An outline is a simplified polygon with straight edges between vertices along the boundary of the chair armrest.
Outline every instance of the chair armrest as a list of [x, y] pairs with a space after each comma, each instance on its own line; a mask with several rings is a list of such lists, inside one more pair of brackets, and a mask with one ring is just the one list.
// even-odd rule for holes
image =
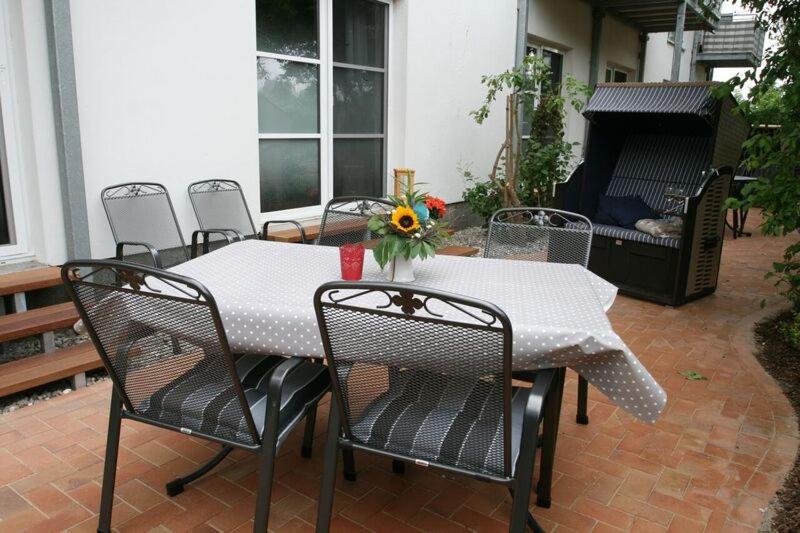
[[530, 433], [535, 437], [538, 433], [539, 422], [541, 419], [543, 409], [555, 377], [556, 369], [545, 369], [536, 372], [533, 385], [530, 389], [524, 413], [523, 432], [522, 438], [525, 439], [526, 432]]
[[300, 223], [294, 220], [271, 220], [264, 223], [262, 233], [262, 240], [268, 240], [268, 226], [271, 224], [282, 224], [280, 223], [290, 224], [294, 225], [297, 229], [300, 235], [301, 240], [301, 244], [307, 244], [306, 234], [304, 229]]
[[268, 384], [268, 395], [271, 403], [276, 400], [279, 404], [283, 385], [285, 380], [291, 372], [295, 370], [297, 367], [306, 362], [306, 358], [300, 357], [291, 357], [282, 363], [273, 371]]
[[228, 244], [235, 242], [244, 240], [244, 235], [236, 229], [201, 229], [199, 230], [195, 230], [192, 234], [190, 257], [193, 259], [197, 257], [197, 247], [200, 234], [203, 236], [203, 253], [208, 253], [209, 249], [209, 238], [211, 234], [218, 234], [224, 236]]
[[124, 249], [126, 246], [143, 247], [147, 249], [151, 256], [155, 267], [160, 269], [163, 268], [159, 252], [155, 247], [148, 243], [131, 241], [119, 241], [116, 246], [116, 254], [115, 258], [119, 260], [124, 260]]

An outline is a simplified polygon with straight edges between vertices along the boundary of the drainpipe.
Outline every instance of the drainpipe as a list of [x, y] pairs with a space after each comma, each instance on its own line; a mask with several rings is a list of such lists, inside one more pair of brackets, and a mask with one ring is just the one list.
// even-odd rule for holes
[[69, 0], [45, 0], [45, 18], [49, 53], [56, 142], [62, 199], [63, 218], [67, 249], [67, 254], [70, 259], [91, 257], [81, 142], [71, 24], [70, 5]]
[[678, 5], [674, 42], [673, 58], [671, 74], [671, 81], [679, 81], [683, 44], [684, 30], [686, 15], [687, 4], [686, 0], [682, 0]]
[[645, 77], [646, 58], [647, 50], [647, 46], [649, 39], [649, 35], [645, 32], [641, 32], [639, 35], [640, 48], [639, 57], [639, 61], [637, 77], [637, 82], [643, 82]]
[[699, 30], [695, 30], [693, 36], [693, 40], [691, 57], [690, 68], [690, 81], [696, 81], [697, 79], [696, 73], [697, 63], [697, 56], [702, 38], [702, 32]]
[[[593, 90], [599, 79], [599, 54], [602, 41], [603, 26], [605, 14], [604, 10], [595, 6], [592, 10], [592, 26], [591, 39], [590, 62], [589, 78], [588, 83]], [[584, 123], [585, 131], [582, 146], [582, 155], [585, 157], [589, 131], [587, 119]]]
[[516, 36], [515, 59], [515, 65], [520, 67], [527, 53], [528, 21], [529, 5], [529, 0], [517, 0], [517, 21]]

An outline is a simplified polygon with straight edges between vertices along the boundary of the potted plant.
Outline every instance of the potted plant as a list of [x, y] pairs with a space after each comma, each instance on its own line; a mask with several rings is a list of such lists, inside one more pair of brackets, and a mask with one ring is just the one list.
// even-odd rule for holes
[[373, 251], [374, 258], [382, 269], [390, 265], [387, 276], [390, 281], [401, 282], [414, 282], [413, 260], [417, 258], [424, 259], [435, 256], [435, 250], [442, 245], [447, 237], [446, 224], [442, 219], [447, 209], [443, 200], [409, 188], [405, 194], [387, 197], [394, 207], [389, 213], [373, 215], [368, 222], [368, 228], [382, 237]]

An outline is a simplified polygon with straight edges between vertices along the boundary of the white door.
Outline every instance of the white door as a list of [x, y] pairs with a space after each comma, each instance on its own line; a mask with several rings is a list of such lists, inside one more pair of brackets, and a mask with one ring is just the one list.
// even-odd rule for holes
[[4, 2], [0, 8], [0, 262], [20, 258], [29, 255], [27, 245], [20, 164], [17, 144], [18, 138], [16, 126], [12, 78], [10, 45], [8, 28], [9, 20], [7, 6]]

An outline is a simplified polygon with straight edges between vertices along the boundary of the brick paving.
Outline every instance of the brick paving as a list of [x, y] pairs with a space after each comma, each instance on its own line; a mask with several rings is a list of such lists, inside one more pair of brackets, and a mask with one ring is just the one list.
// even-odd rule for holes
[[[756, 236], [726, 242], [717, 294], [676, 309], [619, 297], [610, 314], [616, 330], [669, 393], [668, 409], [654, 426], [637, 422], [593, 390], [590, 396], [590, 425], [574, 424], [576, 374], [569, 373], [558, 445], [552, 509], [531, 508], [547, 531], [632, 531], [717, 532], [756, 531], [763, 511], [793, 462], [800, 438], [790, 403], [752, 357], [749, 335], [753, 322], [765, 314], [759, 307], [762, 299], [778, 302], [774, 289], [762, 274], [787, 241]], [[0, 531], [95, 531], [110, 386], [105, 383], [0, 417]], [[163, 483], [209, 459], [217, 448], [194, 438], [125, 421], [123, 425], [113, 524], [120, 531], [250, 531], [258, 476], [253, 455], [236, 451], [212, 474], [195, 483], [176, 498], [165, 496]], [[511, 500], [502, 487], [442, 475], [432, 470], [409, 466], [404, 476], [393, 475], [388, 461], [357, 453], [358, 481], [353, 483], [337, 478], [334, 531], [395, 531], [506, 530]], [[276, 531], [311, 531], [314, 523], [327, 412], [327, 398], [319, 413], [314, 457], [308, 461], [299, 455], [300, 430], [284, 445], [277, 463], [270, 527]], [[688, 381], [677, 373], [692, 369], [708, 377], [708, 381]]]

